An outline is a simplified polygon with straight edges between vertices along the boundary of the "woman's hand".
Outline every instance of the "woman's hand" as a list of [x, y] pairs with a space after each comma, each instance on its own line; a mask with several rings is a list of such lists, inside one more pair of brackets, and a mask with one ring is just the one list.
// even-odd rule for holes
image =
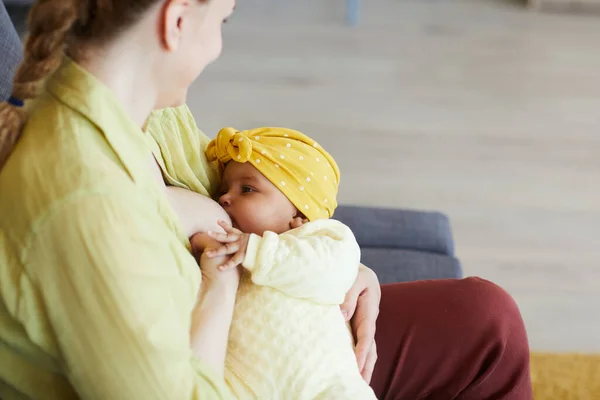
[[224, 229], [225, 233], [222, 233], [209, 231], [208, 235], [213, 239], [219, 243], [219, 245], [213, 248], [206, 250], [205, 252], [209, 258], [220, 257], [228, 255], [231, 255], [228, 261], [219, 266], [219, 270], [224, 271], [229, 270], [242, 264], [245, 258], [250, 235], [242, 232], [238, 229], [234, 228], [227, 222], [221, 220], [217, 223]]
[[378, 279], [374, 272], [367, 267], [361, 264], [359, 270], [355, 283], [347, 294], [345, 301], [341, 308], [346, 320], [351, 320], [352, 329], [357, 342], [355, 349], [355, 353], [361, 374], [366, 382], [370, 382], [377, 358], [377, 353], [375, 341], [376, 322], [379, 312], [379, 306], [381, 295], [381, 291]]

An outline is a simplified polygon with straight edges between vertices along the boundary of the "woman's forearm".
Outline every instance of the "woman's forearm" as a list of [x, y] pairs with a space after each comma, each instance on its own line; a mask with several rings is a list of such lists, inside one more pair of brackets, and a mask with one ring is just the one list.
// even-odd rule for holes
[[224, 366], [230, 327], [233, 315], [237, 286], [232, 283], [216, 283], [201, 289], [197, 305], [192, 314], [191, 333], [191, 347], [195, 356], [207, 364], [222, 377], [224, 373]]

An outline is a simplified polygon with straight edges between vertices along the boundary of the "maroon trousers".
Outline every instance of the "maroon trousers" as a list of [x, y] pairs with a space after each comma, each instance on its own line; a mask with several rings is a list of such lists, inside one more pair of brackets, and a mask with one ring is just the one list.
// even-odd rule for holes
[[490, 282], [475, 277], [459, 280], [440, 280], [382, 285], [382, 296], [376, 338], [379, 356], [371, 384], [378, 398], [385, 400], [451, 400], [495, 400], [500, 399], [529, 400], [533, 399], [529, 371], [529, 352], [528, 341], [521, 315], [513, 299], [503, 290]]

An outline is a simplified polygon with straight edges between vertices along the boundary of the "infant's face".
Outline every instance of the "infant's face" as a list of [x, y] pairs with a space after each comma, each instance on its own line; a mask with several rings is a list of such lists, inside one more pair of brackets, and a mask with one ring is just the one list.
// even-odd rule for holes
[[289, 230], [291, 221], [299, 215], [298, 211], [285, 195], [253, 166], [249, 163], [240, 163], [232, 161], [227, 164], [224, 173], [219, 203], [230, 216], [235, 227], [246, 233], [254, 233], [262, 236], [265, 231], [272, 231], [279, 234]]

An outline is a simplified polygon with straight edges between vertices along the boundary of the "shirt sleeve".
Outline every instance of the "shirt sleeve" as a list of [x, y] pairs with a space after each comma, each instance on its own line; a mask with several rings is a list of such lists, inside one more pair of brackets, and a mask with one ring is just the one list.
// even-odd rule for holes
[[171, 185], [182, 187], [213, 198], [220, 186], [220, 177], [215, 163], [208, 162], [205, 151], [210, 140], [197, 126], [192, 114], [186, 104], [176, 107], [153, 111], [146, 124], [147, 136], [152, 150], [163, 172], [166, 181]]
[[268, 231], [262, 236], [251, 234], [243, 266], [251, 272], [252, 280], [255, 284], [271, 287], [293, 297], [311, 300], [323, 304], [342, 304], [346, 294], [356, 279], [360, 260], [360, 250], [352, 231], [345, 225], [335, 220], [317, 220], [280, 235]]
[[26, 270], [38, 289], [46, 310], [48, 323], [54, 333], [65, 375], [82, 399], [136, 400], [165, 399], [231, 399], [230, 394], [224, 382], [200, 360], [194, 358], [190, 348], [190, 323], [195, 294], [180, 270], [193, 261], [183, 245], [170, 235], [167, 226], [157, 214], [152, 202], [145, 199], [134, 199], [125, 192], [81, 195], [52, 211], [53, 215], [41, 222], [27, 258]]

